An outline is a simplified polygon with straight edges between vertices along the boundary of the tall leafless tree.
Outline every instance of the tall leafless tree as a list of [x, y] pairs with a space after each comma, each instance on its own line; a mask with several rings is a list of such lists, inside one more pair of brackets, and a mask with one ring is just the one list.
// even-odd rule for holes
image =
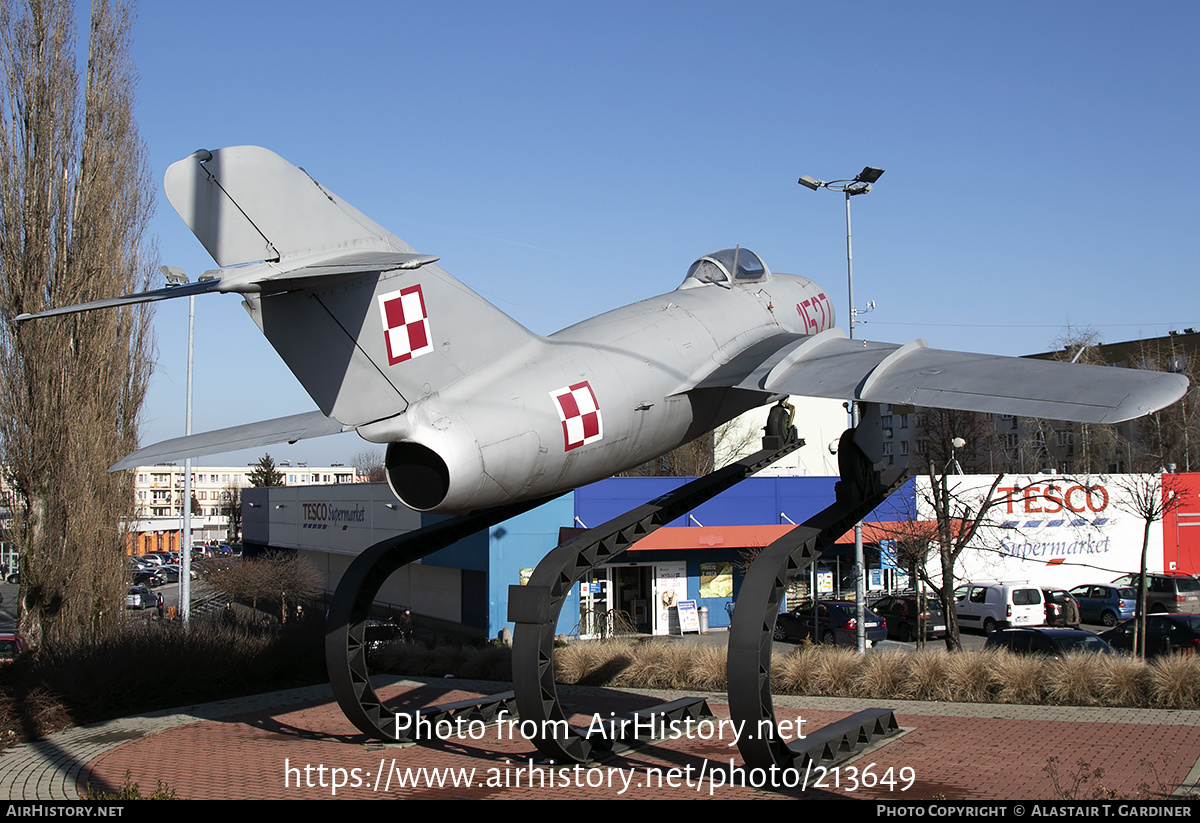
[[136, 75], [130, 57], [131, 6], [121, 0], [93, 0], [86, 72], [79, 77], [73, 0], [0, 0], [0, 300], [0, 430], [4, 464], [18, 501], [15, 534], [21, 553], [22, 584], [19, 626], [35, 643], [92, 630], [122, 613], [125, 536], [122, 524], [134, 511], [133, 480], [129, 473], [107, 474], [107, 467], [136, 447], [136, 426], [153, 359], [153, 339], [145, 309], [105, 310], [14, 325], [16, 315], [145, 289], [152, 263], [145, 236], [154, 201], [145, 151], [133, 117]]
[[381, 482], [386, 480], [386, 469], [384, 465], [384, 456], [379, 450], [369, 449], [364, 449], [355, 453], [349, 462], [355, 467], [357, 475], [361, 477], [368, 477], [371, 482]]
[[1144, 658], [1146, 653], [1146, 605], [1148, 582], [1147, 573], [1150, 533], [1153, 524], [1164, 519], [1167, 515], [1178, 510], [1184, 503], [1183, 490], [1173, 475], [1154, 474], [1133, 474], [1114, 477], [1109, 481], [1122, 490], [1124, 494], [1114, 497], [1113, 504], [1118, 509], [1143, 521], [1143, 541], [1140, 555], [1137, 620], [1134, 637], [1134, 650], [1137, 657]]

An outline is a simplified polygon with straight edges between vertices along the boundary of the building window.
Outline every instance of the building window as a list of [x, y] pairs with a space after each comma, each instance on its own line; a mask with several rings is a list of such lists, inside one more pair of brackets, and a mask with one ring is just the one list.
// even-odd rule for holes
[[1018, 447], [1018, 436], [1014, 433], [1009, 433], [1005, 435], [1005, 443], [1007, 448], [1014, 449]]
[[1059, 431], [1057, 434], [1057, 445], [1060, 447], [1068, 447], [1072, 445], [1072, 433], [1069, 431]]
[[900, 452], [901, 456], [907, 456], [909, 453], [909, 445], [908, 441], [901, 441], [900, 446]]

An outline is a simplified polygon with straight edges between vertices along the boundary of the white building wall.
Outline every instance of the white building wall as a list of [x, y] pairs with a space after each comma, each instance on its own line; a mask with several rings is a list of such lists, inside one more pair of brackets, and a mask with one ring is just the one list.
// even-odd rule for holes
[[[795, 426], [799, 437], [805, 440], [806, 445], [783, 458], [761, 472], [762, 476], [778, 475], [795, 476], [835, 476], [839, 474], [836, 454], [830, 452], [829, 445], [836, 443], [848, 425], [848, 414], [840, 401], [794, 396], [788, 399], [796, 407]], [[761, 439], [770, 406], [765, 406], [745, 413], [733, 421], [733, 425], [744, 434], [739, 438], [734, 434], [729, 439], [746, 445], [723, 462], [728, 463], [761, 449]]]

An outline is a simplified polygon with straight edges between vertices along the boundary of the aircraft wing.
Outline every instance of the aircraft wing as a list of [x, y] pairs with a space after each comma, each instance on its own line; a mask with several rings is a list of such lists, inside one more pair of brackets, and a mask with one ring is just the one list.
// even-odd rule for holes
[[353, 429], [327, 417], [318, 411], [295, 415], [171, 439], [135, 451], [110, 467], [109, 472], [170, 460], [174, 460], [285, 442], [292, 443], [299, 440], [330, 435]]
[[849, 339], [837, 328], [813, 336], [787, 335], [768, 339], [746, 349], [700, 382], [696, 388], [725, 386], [783, 394], [951, 409], [1103, 424], [1122, 422], [1160, 409], [1182, 398], [1189, 382], [1181, 375], [1159, 372], [929, 349], [923, 339], [900, 345]]

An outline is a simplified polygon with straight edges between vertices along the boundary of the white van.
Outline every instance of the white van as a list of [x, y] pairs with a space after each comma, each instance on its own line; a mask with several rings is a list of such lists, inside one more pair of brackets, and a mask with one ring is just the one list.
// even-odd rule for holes
[[1041, 588], [1026, 581], [975, 581], [960, 586], [955, 589], [955, 609], [960, 627], [977, 628], [987, 633], [1003, 628], [1043, 625], [1045, 621], [1045, 604]]

